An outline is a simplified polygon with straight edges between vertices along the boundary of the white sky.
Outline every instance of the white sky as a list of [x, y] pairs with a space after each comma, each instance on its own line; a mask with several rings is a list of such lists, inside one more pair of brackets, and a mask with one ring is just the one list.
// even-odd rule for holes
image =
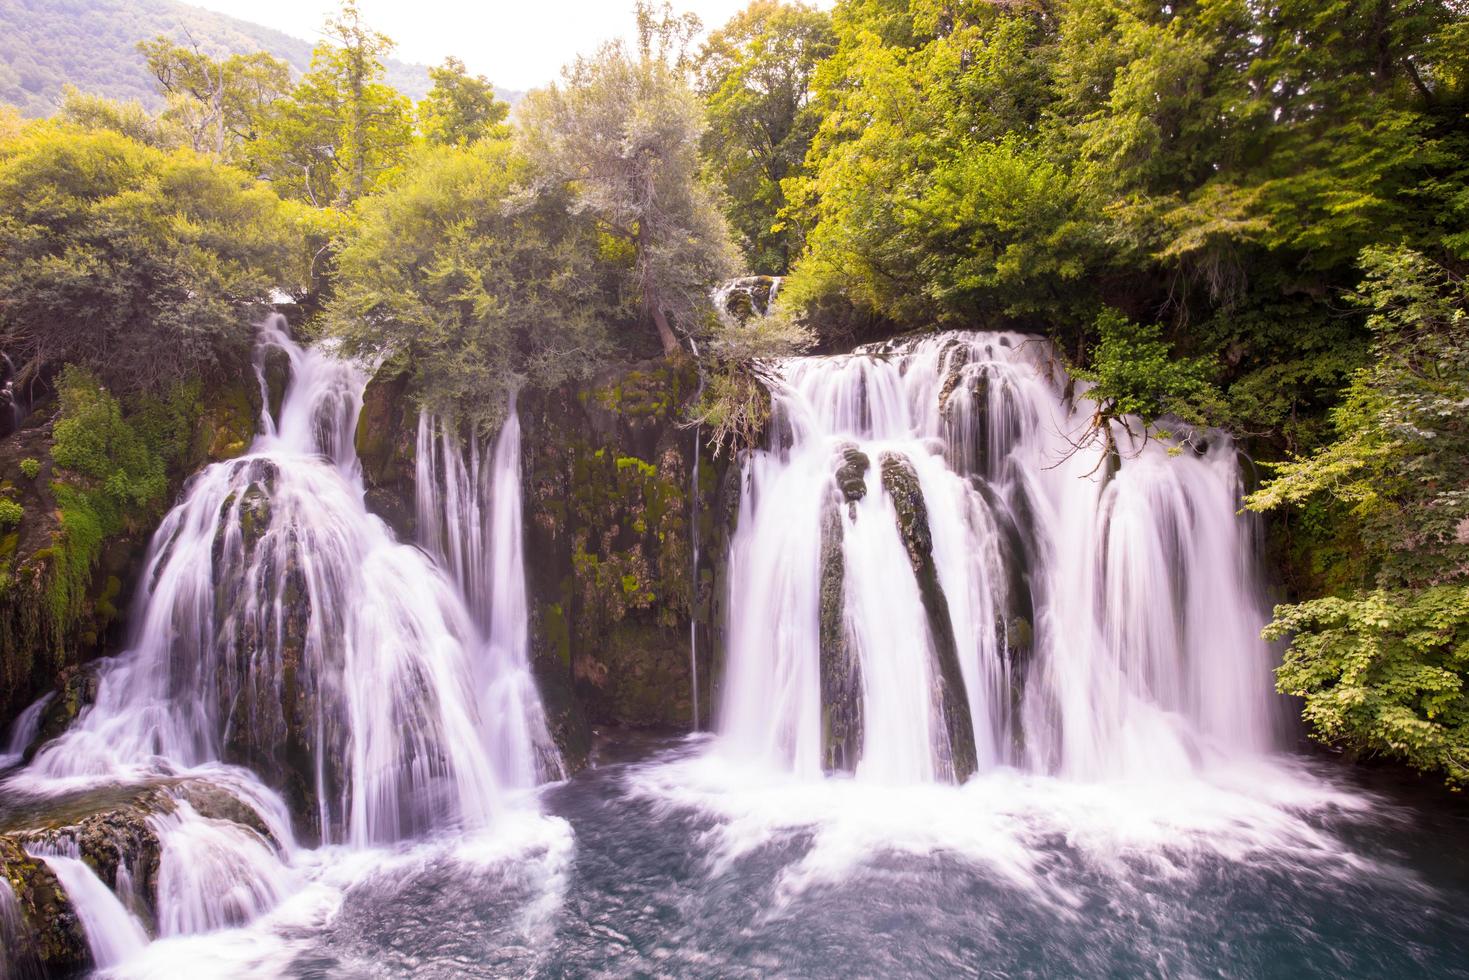
[[[527, 90], [556, 79], [561, 66], [581, 54], [591, 53], [604, 41], [631, 31], [633, 0], [374, 0], [358, 0], [366, 23], [397, 41], [396, 58], [433, 65], [451, 55], [459, 57], [474, 73], [483, 74], [501, 88]], [[326, 17], [338, 8], [336, 0], [187, 0], [195, 4], [316, 42]], [[749, 2], [742, 0], [675, 0], [675, 10], [697, 13], [707, 29], [721, 25]], [[818, 6], [831, 7], [831, 0], [818, 0]]]

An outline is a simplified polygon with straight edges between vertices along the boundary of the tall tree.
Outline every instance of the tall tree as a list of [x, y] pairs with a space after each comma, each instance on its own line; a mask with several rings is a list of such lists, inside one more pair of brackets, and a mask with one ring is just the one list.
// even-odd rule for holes
[[402, 162], [413, 140], [412, 109], [409, 100], [386, 84], [383, 60], [393, 47], [391, 39], [365, 26], [354, 0], [346, 0], [338, 16], [328, 21], [325, 31], [329, 40], [314, 50], [310, 69], [287, 98], [274, 102], [261, 121], [261, 136], [251, 147], [251, 160], [286, 193], [294, 194], [319, 207], [346, 205], [381, 186]]
[[656, 329], [664, 354], [673, 354], [681, 347], [673, 325], [687, 333], [701, 332], [710, 317], [709, 288], [736, 268], [735, 250], [724, 218], [700, 177], [698, 146], [704, 127], [702, 108], [683, 72], [690, 22], [664, 9], [661, 19], [646, 4], [639, 8], [639, 41], [636, 51], [619, 42], [606, 45], [593, 57], [579, 59], [565, 70], [561, 82], [529, 95], [519, 115], [522, 145], [547, 182], [572, 189], [576, 207], [595, 215], [609, 237], [631, 250], [633, 270], [642, 311]]
[[799, 171], [820, 118], [812, 105], [811, 85], [816, 66], [835, 49], [835, 37], [828, 14], [801, 3], [788, 4], [773, 0], [757, 0], [708, 38], [695, 64], [698, 88], [707, 105], [709, 122], [702, 144], [710, 179], [724, 190], [726, 215], [743, 240], [747, 260], [754, 271], [784, 274], [802, 246], [798, 226], [785, 216], [787, 202], [782, 183]]
[[216, 60], [203, 53], [192, 39], [184, 46], [162, 35], [138, 45], [161, 90], [168, 96], [169, 106], [164, 115], [184, 128], [193, 149], [225, 157], [242, 142], [255, 138], [257, 122], [267, 106], [290, 90], [290, 67], [263, 51]]
[[449, 57], [442, 66], [428, 70], [434, 86], [418, 106], [419, 129], [429, 142], [438, 145], [465, 146], [498, 132], [509, 112], [509, 105], [497, 98], [493, 86], [483, 75], [470, 76], [460, 59]]

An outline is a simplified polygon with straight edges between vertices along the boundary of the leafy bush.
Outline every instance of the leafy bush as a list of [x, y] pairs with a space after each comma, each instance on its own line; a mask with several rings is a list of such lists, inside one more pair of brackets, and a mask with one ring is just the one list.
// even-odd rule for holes
[[23, 516], [23, 507], [19, 504], [6, 498], [0, 498], [0, 528], [8, 528], [19, 524]]
[[[1326, 546], [1351, 556], [1360, 578], [1342, 589], [1343, 594], [1278, 608], [1266, 636], [1291, 642], [1277, 677], [1279, 690], [1305, 698], [1305, 716], [1320, 739], [1358, 750], [1387, 754], [1422, 769], [1440, 771], [1455, 787], [1469, 782], [1469, 494], [1469, 284], [1421, 254], [1405, 249], [1368, 249], [1361, 258], [1366, 277], [1355, 299], [1369, 309], [1375, 359], [1355, 374], [1339, 407], [1331, 414], [1337, 439], [1317, 452], [1276, 466], [1276, 477], [1248, 500], [1251, 507], [1264, 510], [1293, 504], [1309, 516], [1325, 500], [1343, 512], [1325, 535]], [[1349, 535], [1353, 539], [1340, 548], [1332, 538]]]
[[20, 470], [27, 479], [35, 479], [39, 474], [41, 467], [40, 461], [34, 458], [28, 457], [21, 460], [18, 465]]
[[187, 150], [165, 153], [115, 133], [49, 123], [31, 125], [0, 145], [0, 312], [0, 345], [17, 363], [22, 381], [65, 362], [85, 366], [114, 392], [162, 392], [183, 379], [214, 376], [247, 358], [253, 339], [251, 321], [265, 310], [272, 287], [290, 287], [304, 277], [294, 212], [269, 189], [244, 173]]
[[1452, 786], [1469, 785], [1469, 696], [1464, 682], [1469, 673], [1469, 587], [1458, 585], [1420, 590], [1373, 590], [1347, 599], [1332, 597], [1280, 608], [1265, 634], [1268, 639], [1292, 641], [1277, 677], [1280, 691], [1304, 698], [1304, 717], [1320, 740], [1397, 758], [1419, 769], [1441, 771]]

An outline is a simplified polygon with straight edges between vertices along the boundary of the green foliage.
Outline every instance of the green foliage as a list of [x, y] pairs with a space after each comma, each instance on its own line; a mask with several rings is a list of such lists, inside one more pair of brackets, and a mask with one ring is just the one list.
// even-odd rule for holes
[[1229, 422], [1238, 430], [1270, 434], [1287, 446], [1310, 446], [1325, 433], [1318, 419], [1365, 352], [1362, 317], [1344, 316], [1333, 299], [1356, 284], [1355, 256], [1374, 242], [1463, 251], [1469, 206], [1466, 45], [1461, 13], [1446, 0], [1291, 0], [1263, 7], [1229, 0], [1163, 5], [1121, 0], [997, 4], [946, 0], [843, 0], [832, 13], [836, 50], [814, 73], [813, 106], [820, 119], [803, 172], [785, 181], [791, 219], [806, 228], [806, 246], [782, 295], [810, 314], [848, 305], [894, 326], [1008, 324], [1052, 334], [1067, 350], [1085, 347], [1097, 310], [1116, 306], [1133, 319], [1162, 323], [1184, 355], [1217, 357]]
[[267, 106], [290, 90], [290, 66], [262, 51], [216, 59], [202, 52], [196, 42], [185, 47], [160, 34], [152, 40], [139, 42], [138, 48], [168, 101], [164, 118], [186, 135], [188, 144], [197, 152], [211, 152], [222, 158], [238, 158], [241, 144], [255, 137], [256, 128]]
[[82, 610], [92, 575], [107, 540], [125, 530], [151, 524], [166, 503], [169, 464], [181, 456], [197, 412], [197, 385], [177, 386], [166, 400], [139, 397], [131, 413], [120, 403], [90, 372], [68, 365], [58, 379], [59, 412], [54, 427], [51, 455], [55, 464], [53, 489], [59, 513], [60, 532], [51, 549], [52, 564], [47, 582], [47, 611], [55, 643], [62, 643]]
[[1279, 609], [1266, 637], [1292, 641], [1278, 674], [1279, 690], [1304, 698], [1304, 717], [1321, 740], [1398, 759], [1422, 770], [1440, 772], [1455, 789], [1469, 783], [1469, 702], [1464, 683], [1469, 674], [1469, 586], [1448, 584], [1417, 591], [1373, 590], [1348, 599], [1331, 597]]
[[18, 465], [20, 470], [27, 479], [35, 479], [39, 474], [41, 467], [40, 461], [32, 457], [28, 457], [21, 460]]
[[706, 374], [700, 399], [691, 409], [692, 421], [708, 427], [706, 438], [717, 457], [727, 448], [732, 452], [759, 445], [770, 417], [771, 399], [765, 375], [774, 360], [804, 353], [816, 343], [815, 334], [786, 307], [778, 304], [766, 316], [755, 316], [744, 322], [723, 317], [709, 341], [707, 353], [702, 362]]
[[1338, 571], [1350, 568], [1356, 575], [1332, 582], [1342, 594], [1279, 608], [1266, 636], [1291, 642], [1277, 681], [1281, 690], [1305, 698], [1305, 714], [1318, 737], [1356, 749], [1384, 753], [1423, 769], [1440, 771], [1457, 787], [1469, 776], [1469, 703], [1463, 690], [1469, 674], [1469, 428], [1469, 288], [1462, 279], [1413, 250], [1373, 248], [1362, 252], [1364, 280], [1355, 300], [1369, 310], [1373, 359], [1353, 375], [1344, 398], [1331, 414], [1336, 439], [1313, 454], [1277, 465], [1274, 478], [1248, 500], [1251, 507], [1264, 510], [1292, 505], [1310, 520], [1326, 504], [1333, 519], [1315, 532], [1333, 552]]
[[0, 498], [0, 528], [9, 528], [18, 525], [24, 516], [24, 509], [19, 503], [5, 498]]
[[354, 0], [345, 0], [338, 16], [328, 21], [325, 30], [328, 40], [313, 51], [310, 69], [287, 97], [271, 102], [258, 117], [259, 136], [247, 149], [253, 166], [270, 178], [281, 194], [294, 197], [318, 207], [343, 206], [387, 185], [402, 165], [413, 139], [412, 104], [386, 83], [385, 58], [394, 42], [364, 25]]
[[1469, 289], [1463, 280], [1417, 252], [1401, 249], [1369, 249], [1363, 252], [1364, 281], [1356, 300], [1370, 310], [1373, 360], [1354, 374], [1342, 400], [1331, 415], [1337, 439], [1314, 454], [1278, 465], [1275, 478], [1249, 500], [1252, 507], [1263, 509], [1301, 503], [1318, 495], [1330, 496], [1348, 508], [1376, 565], [1378, 584], [1384, 587], [1423, 587], [1469, 576], [1469, 428], [1464, 407], [1469, 403]]
[[494, 88], [484, 76], [470, 76], [460, 60], [450, 57], [441, 67], [430, 69], [433, 87], [417, 108], [419, 127], [426, 140], [432, 144], [464, 146], [493, 135], [503, 135], [501, 125], [509, 114], [509, 105], [497, 99]]
[[689, 23], [667, 13], [656, 23], [647, 9], [640, 10], [640, 46], [635, 52], [620, 42], [606, 45], [593, 57], [580, 59], [565, 70], [562, 82], [528, 96], [519, 113], [519, 142], [546, 186], [571, 192], [577, 209], [595, 217], [605, 235], [632, 248], [634, 281], [643, 312], [656, 329], [664, 354], [677, 352], [679, 345], [672, 324], [686, 333], [702, 333], [713, 316], [708, 297], [711, 286], [731, 274], [736, 262], [729, 231], [713, 197], [699, 179], [698, 143], [704, 126], [701, 106], [678, 65], [690, 32]]
[[184, 134], [168, 120], [155, 117], [138, 101], [120, 102], [81, 92], [67, 85], [63, 90], [62, 103], [58, 118], [83, 129], [112, 131], [144, 145], [164, 150], [172, 150], [184, 144]]
[[800, 225], [785, 218], [787, 204], [783, 182], [799, 173], [820, 118], [811, 102], [811, 85], [816, 66], [835, 48], [829, 15], [804, 4], [757, 0], [708, 38], [695, 64], [698, 88], [706, 103], [709, 126], [701, 141], [708, 177], [724, 191], [724, 210], [732, 226], [741, 235], [750, 271], [783, 275], [803, 246]]
[[1158, 325], [1133, 323], [1116, 310], [1107, 309], [1097, 318], [1096, 327], [1100, 340], [1092, 352], [1089, 367], [1073, 372], [1078, 379], [1091, 383], [1084, 396], [1096, 404], [1097, 424], [1136, 417], [1146, 427], [1167, 414], [1193, 424], [1206, 424], [1208, 419], [1199, 414], [1201, 406], [1214, 403], [1218, 397], [1209, 380], [1212, 370], [1206, 360], [1177, 357]]
[[161, 392], [184, 378], [215, 377], [228, 365], [243, 363], [252, 342], [251, 321], [261, 314], [272, 288], [293, 285], [302, 251], [290, 207], [244, 174], [186, 150], [164, 153], [108, 131], [89, 132], [54, 124], [35, 124], [0, 145], [0, 323], [0, 344], [18, 364], [22, 382], [64, 361], [88, 366], [113, 390]]
[[167, 464], [154, 446], [124, 418], [122, 405], [90, 374], [71, 365], [63, 371], [58, 386], [60, 410], [55, 426], [51, 454], [56, 466], [77, 480], [78, 496], [98, 517], [103, 534], [121, 531], [127, 512], [160, 503], [167, 489]]
[[404, 182], [362, 203], [359, 220], [338, 253], [339, 291], [327, 314], [330, 327], [354, 352], [402, 358], [414, 371], [415, 388], [428, 411], [483, 427], [498, 424], [511, 391], [523, 384], [552, 385], [595, 369], [608, 351], [608, 320], [620, 311], [618, 285], [626, 273], [619, 264], [602, 261], [598, 231], [590, 218], [570, 213], [566, 191], [532, 192], [530, 167], [507, 140], [483, 140], [466, 149], [439, 146], [419, 152]]

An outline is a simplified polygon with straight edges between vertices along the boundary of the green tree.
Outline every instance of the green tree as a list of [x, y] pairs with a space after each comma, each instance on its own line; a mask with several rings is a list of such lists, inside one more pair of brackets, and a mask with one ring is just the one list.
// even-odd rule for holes
[[1278, 608], [1266, 636], [1291, 642], [1278, 676], [1279, 690], [1304, 698], [1305, 716], [1317, 737], [1359, 751], [1386, 754], [1423, 769], [1442, 771], [1455, 786], [1469, 783], [1469, 446], [1469, 287], [1453, 272], [1412, 250], [1374, 248], [1363, 252], [1365, 277], [1356, 299], [1369, 309], [1374, 359], [1354, 374], [1345, 397], [1332, 414], [1337, 439], [1315, 453], [1277, 466], [1275, 477], [1248, 500], [1261, 511], [1288, 505], [1307, 509], [1323, 499], [1333, 507], [1327, 534], [1348, 539], [1338, 553], [1357, 553], [1356, 578], [1336, 595]]
[[440, 145], [466, 146], [488, 136], [501, 134], [501, 125], [510, 113], [508, 104], [496, 98], [493, 85], [483, 76], [470, 76], [461, 60], [450, 57], [441, 66], [428, 71], [434, 85], [428, 94], [418, 105], [419, 128], [428, 142]]
[[674, 326], [690, 334], [704, 330], [712, 316], [709, 289], [736, 268], [735, 251], [722, 213], [700, 178], [698, 146], [704, 127], [702, 109], [680, 67], [685, 54], [689, 22], [665, 14], [660, 22], [644, 7], [639, 16], [640, 42], [635, 52], [620, 42], [606, 45], [593, 57], [579, 59], [565, 71], [561, 82], [529, 95], [518, 114], [520, 142], [548, 188], [568, 188], [575, 195], [575, 206], [596, 217], [605, 233], [632, 251], [635, 283], [643, 314], [653, 323], [665, 355], [680, 350]]
[[572, 213], [566, 190], [531, 191], [531, 169], [506, 138], [482, 140], [465, 149], [432, 146], [419, 153], [401, 184], [363, 201], [360, 218], [339, 249], [337, 294], [327, 312], [328, 325], [354, 352], [395, 358], [413, 373], [415, 391], [426, 410], [475, 426], [490, 427], [499, 423], [509, 392], [524, 383], [548, 386], [592, 370], [609, 351], [609, 323], [616, 315], [622, 266], [601, 256], [603, 239], [591, 217]]
[[820, 118], [812, 104], [812, 79], [817, 66], [836, 46], [829, 15], [804, 4], [757, 0], [708, 38], [695, 65], [699, 91], [706, 102], [709, 124], [701, 143], [710, 180], [724, 191], [726, 216], [743, 239], [746, 258], [752, 271], [784, 275], [802, 246], [798, 225], [785, 217], [787, 203], [783, 182], [799, 173]]
[[216, 60], [201, 52], [197, 44], [181, 45], [162, 35], [137, 45], [169, 104], [164, 116], [179, 125], [188, 135], [189, 143], [195, 151], [213, 153], [222, 158], [234, 155], [240, 144], [255, 138], [259, 119], [270, 104], [287, 93], [291, 86], [289, 65], [263, 52]]
[[385, 185], [401, 166], [413, 141], [412, 110], [409, 101], [385, 83], [383, 59], [392, 49], [393, 41], [364, 25], [355, 0], [346, 0], [338, 16], [328, 21], [325, 30], [328, 40], [313, 52], [311, 68], [287, 98], [274, 101], [260, 119], [260, 137], [250, 145], [250, 157], [255, 166], [276, 184], [282, 195], [296, 196], [318, 207], [344, 206]]
[[186, 150], [165, 153], [109, 131], [85, 131], [65, 124], [31, 125], [0, 146], [0, 346], [18, 362], [20, 378], [29, 380], [65, 362], [89, 367], [115, 392], [162, 391], [181, 379], [211, 375], [245, 357], [254, 335], [250, 323], [266, 309], [272, 288], [298, 289], [300, 248], [294, 213], [269, 190], [243, 173]]

